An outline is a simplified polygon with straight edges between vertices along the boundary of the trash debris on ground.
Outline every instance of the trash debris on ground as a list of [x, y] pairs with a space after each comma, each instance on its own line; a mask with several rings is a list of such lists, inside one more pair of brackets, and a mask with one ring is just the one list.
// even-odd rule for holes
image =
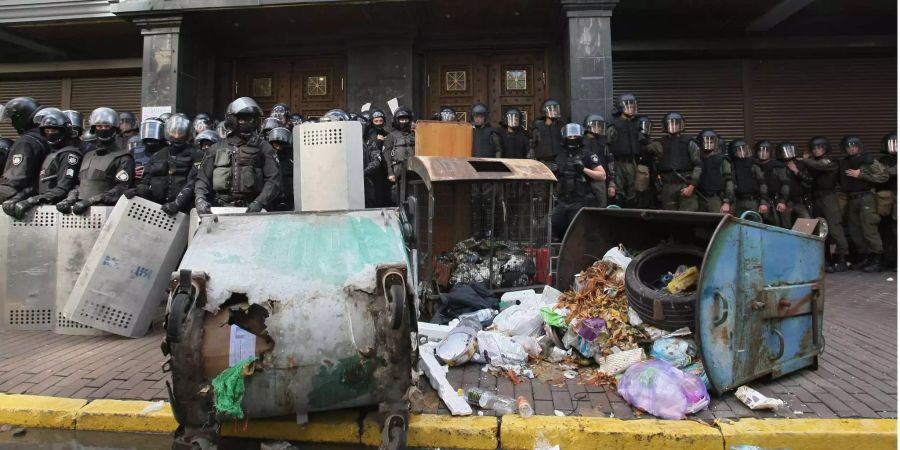
[[164, 405], [164, 401], [160, 400], [161, 401], [154, 402], [148, 405], [142, 410], [142, 414], [146, 415], [147, 414], [163, 409]]
[[699, 278], [699, 270], [695, 265], [688, 268], [684, 266], [680, 266], [676, 272], [672, 277], [671, 281], [668, 281], [666, 287], [669, 293], [676, 294], [680, 294], [686, 292], [691, 292], [696, 289], [696, 285]]
[[443, 362], [450, 366], [455, 366], [464, 364], [469, 361], [476, 352], [476, 344], [475, 342], [477, 334], [482, 329], [480, 322], [469, 319], [467, 320], [461, 320], [449, 333], [446, 339], [438, 345], [436, 355]]
[[4, 425], [0, 425], [0, 432], [6, 432], [11, 430], [12, 426], [8, 424], [2, 424]]
[[682, 372], [696, 376], [702, 380], [708, 391], [712, 389], [712, 387], [705, 370], [701, 360], [696, 360], [695, 362], [685, 367], [681, 368]]
[[448, 282], [452, 286], [461, 283], [483, 283], [488, 282], [492, 285], [506, 288], [513, 287], [523, 287], [529, 285], [535, 274], [536, 270], [534, 260], [525, 256], [526, 252], [511, 242], [495, 240], [469, 238], [456, 244], [451, 252], [440, 255], [437, 265], [447, 267], [451, 270]]
[[260, 442], [260, 450], [295, 450], [298, 448], [287, 441], [271, 441], [267, 442]]
[[507, 415], [517, 413], [517, 404], [516, 400], [510, 397], [502, 395], [486, 389], [478, 387], [466, 388], [464, 394], [465, 399], [472, 405], [476, 405], [485, 410], [492, 410], [501, 415]]
[[244, 378], [251, 375], [254, 371], [256, 357], [255, 356], [239, 361], [233, 366], [225, 369], [211, 381], [215, 395], [214, 404], [218, 413], [226, 415], [236, 419], [244, 419], [244, 413], [241, 406], [245, 391], [245, 387]]
[[610, 376], [618, 375], [633, 365], [645, 359], [644, 349], [640, 348], [614, 353], [605, 357], [597, 356], [595, 359], [598, 365], [597, 371]]
[[521, 417], [530, 417], [534, 415], [534, 411], [532, 407], [528, 401], [525, 397], [520, 395], [516, 398], [517, 406], [517, 411]]
[[475, 283], [457, 283], [447, 294], [441, 294], [442, 304], [431, 321], [435, 323], [445, 324], [449, 323], [452, 319], [457, 318], [461, 315], [475, 312], [485, 309], [497, 310], [499, 307], [499, 300], [492, 295], [483, 285]]
[[[417, 329], [420, 343], [430, 342], [439, 342], [444, 340], [452, 329], [452, 327], [448, 325], [443, 325], [424, 322], [418, 322]], [[422, 340], [423, 336], [425, 338], [424, 342]]]
[[523, 347], [510, 337], [499, 333], [481, 331], [477, 333], [476, 341], [479, 355], [483, 357], [486, 363], [497, 367], [506, 368], [523, 364], [527, 361], [528, 355]]
[[503, 311], [511, 306], [521, 304], [522, 301], [529, 300], [533, 301], [541, 297], [534, 290], [530, 289], [528, 290], [506, 292], [501, 296], [499, 306], [500, 311]]
[[447, 406], [452, 415], [472, 415], [472, 409], [465, 400], [458, 395], [457, 391], [449, 382], [446, 377], [446, 372], [434, 355], [436, 344], [427, 344], [419, 348], [419, 358], [418, 367], [425, 373], [429, 380], [432, 387], [437, 391], [439, 396]]
[[687, 414], [693, 414], [708, 406], [710, 399], [707, 389], [698, 377], [684, 373], [665, 361], [652, 359], [635, 364], [625, 371], [618, 383], [618, 393], [631, 405], [663, 419], [679, 420], [684, 418]]
[[27, 432], [28, 431], [24, 428], [18, 427], [17, 428], [13, 428], [10, 430], [11, 436], [15, 437], [19, 437], [24, 436]]
[[543, 433], [539, 432], [535, 440], [534, 450], [561, 450], [559, 445], [552, 446], [549, 442], [549, 440], [545, 437]]
[[697, 356], [697, 348], [693, 341], [689, 339], [677, 338], [662, 338], [653, 342], [650, 352], [650, 357], [656, 359], [665, 361], [678, 368], [682, 368], [691, 364], [693, 358]]
[[667, 338], [688, 336], [692, 333], [688, 327], [683, 327], [673, 331], [664, 330], [648, 325], [643, 325], [642, 329], [650, 338], [653, 341], [660, 339]]
[[775, 410], [785, 405], [783, 400], [777, 399], [767, 397], [755, 390], [745, 385], [746, 386], [740, 386], [735, 392], [735, 396], [751, 410], [760, 410], [762, 409]]

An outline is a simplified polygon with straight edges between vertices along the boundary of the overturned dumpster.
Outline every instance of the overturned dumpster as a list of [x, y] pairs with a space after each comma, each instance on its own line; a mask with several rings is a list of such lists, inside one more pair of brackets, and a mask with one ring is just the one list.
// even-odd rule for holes
[[[635, 306], [633, 295], [643, 295], [650, 310], [633, 309], [640, 315], [664, 323], [671, 319], [684, 320], [684, 311], [691, 311], [693, 318], [689, 325], [694, 331], [713, 391], [720, 394], [767, 375], [777, 377], [803, 368], [817, 365], [817, 358], [824, 348], [822, 335], [824, 303], [824, 234], [810, 234], [818, 229], [815, 219], [794, 226], [807, 232], [789, 230], [727, 215], [662, 211], [584, 208], [578, 213], [563, 240], [560, 252], [557, 287], [564, 290], [572, 284], [576, 275], [609, 249], [621, 245], [638, 254], [627, 269], [625, 282], [629, 290], [629, 304]], [[644, 285], [667, 265], [680, 261], [700, 265], [696, 293], [690, 302], [666, 296], [652, 297]], [[642, 252], [648, 252], [654, 259], [645, 258], [646, 268], [633, 269]]]

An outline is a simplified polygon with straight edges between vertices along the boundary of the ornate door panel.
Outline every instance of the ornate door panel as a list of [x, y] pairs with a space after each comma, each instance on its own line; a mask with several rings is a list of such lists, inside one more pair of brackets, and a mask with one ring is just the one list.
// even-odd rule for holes
[[245, 96], [253, 98], [267, 115], [276, 103], [291, 103], [291, 78], [289, 61], [270, 61], [236, 60], [234, 66], [234, 88], [235, 98]]
[[346, 66], [343, 58], [320, 58], [318, 59], [298, 59], [293, 62], [291, 73], [291, 110], [302, 114], [307, 118], [317, 118], [329, 110], [337, 108], [346, 109], [346, 96], [345, 92], [346, 80]]
[[547, 99], [546, 74], [543, 52], [530, 52], [528, 53], [495, 55], [491, 60], [491, 95], [489, 104], [492, 114], [492, 123], [497, 124], [506, 110], [515, 107], [523, 112], [523, 124], [529, 128], [543, 101]]

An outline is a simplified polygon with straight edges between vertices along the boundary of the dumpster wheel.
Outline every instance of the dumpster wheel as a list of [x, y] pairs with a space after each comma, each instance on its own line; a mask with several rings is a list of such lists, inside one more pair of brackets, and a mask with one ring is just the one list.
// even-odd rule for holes
[[378, 450], [405, 450], [407, 447], [407, 432], [406, 421], [404, 417], [397, 414], [387, 416], [382, 431], [382, 442]]

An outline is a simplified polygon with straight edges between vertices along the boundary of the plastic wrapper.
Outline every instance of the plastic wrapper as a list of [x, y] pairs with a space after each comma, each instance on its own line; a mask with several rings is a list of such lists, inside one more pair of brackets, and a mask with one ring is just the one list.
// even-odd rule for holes
[[589, 318], [582, 321], [580, 326], [577, 331], [580, 337], [591, 342], [597, 339], [597, 337], [606, 332], [606, 322], [601, 318]]
[[598, 365], [598, 371], [610, 376], [618, 375], [626, 370], [633, 365], [638, 363], [645, 358], [644, 350], [640, 347], [635, 349], [614, 353], [608, 356], [604, 357], [600, 355], [595, 355], [594, 358]]
[[770, 398], [765, 396], [759, 392], [747, 386], [740, 386], [735, 392], [735, 396], [750, 409], [755, 410], [765, 409], [774, 410], [784, 406], [784, 402], [779, 399]]
[[540, 308], [540, 314], [543, 321], [548, 324], [555, 327], [564, 328], [566, 327], [565, 316], [560, 314], [553, 308], [547, 306]]
[[520, 335], [516, 336], [512, 336], [512, 340], [522, 346], [528, 355], [534, 357], [538, 357], [542, 352], [542, 348], [538, 340], [530, 336], [525, 336]]
[[494, 366], [501, 367], [517, 366], [526, 363], [528, 355], [522, 345], [519, 344], [510, 337], [499, 333], [480, 331], [477, 335], [477, 341], [478, 353], [483, 356], [486, 362]]
[[698, 377], [684, 373], [667, 362], [660, 360], [648, 360], [633, 365], [625, 371], [618, 383], [618, 392], [628, 403], [653, 415], [664, 419], [677, 420], [683, 419], [686, 415], [695, 413], [707, 407], [710, 399], [707, 389]]
[[702, 380], [708, 391], [712, 388], [711, 383], [710, 383], [704, 367], [701, 361], [696, 361], [694, 363], [680, 369], [684, 372], [696, 376]]
[[692, 291], [696, 289], [696, 284], [699, 277], [699, 271], [696, 265], [674, 275], [671, 281], [668, 282], [667, 287], [668, 292], [674, 294], [678, 294], [689, 291]]
[[678, 368], [682, 368], [691, 364], [692, 360], [697, 354], [697, 349], [692, 340], [680, 338], [662, 338], [653, 342], [650, 352], [650, 357], [656, 359], [663, 360]]

